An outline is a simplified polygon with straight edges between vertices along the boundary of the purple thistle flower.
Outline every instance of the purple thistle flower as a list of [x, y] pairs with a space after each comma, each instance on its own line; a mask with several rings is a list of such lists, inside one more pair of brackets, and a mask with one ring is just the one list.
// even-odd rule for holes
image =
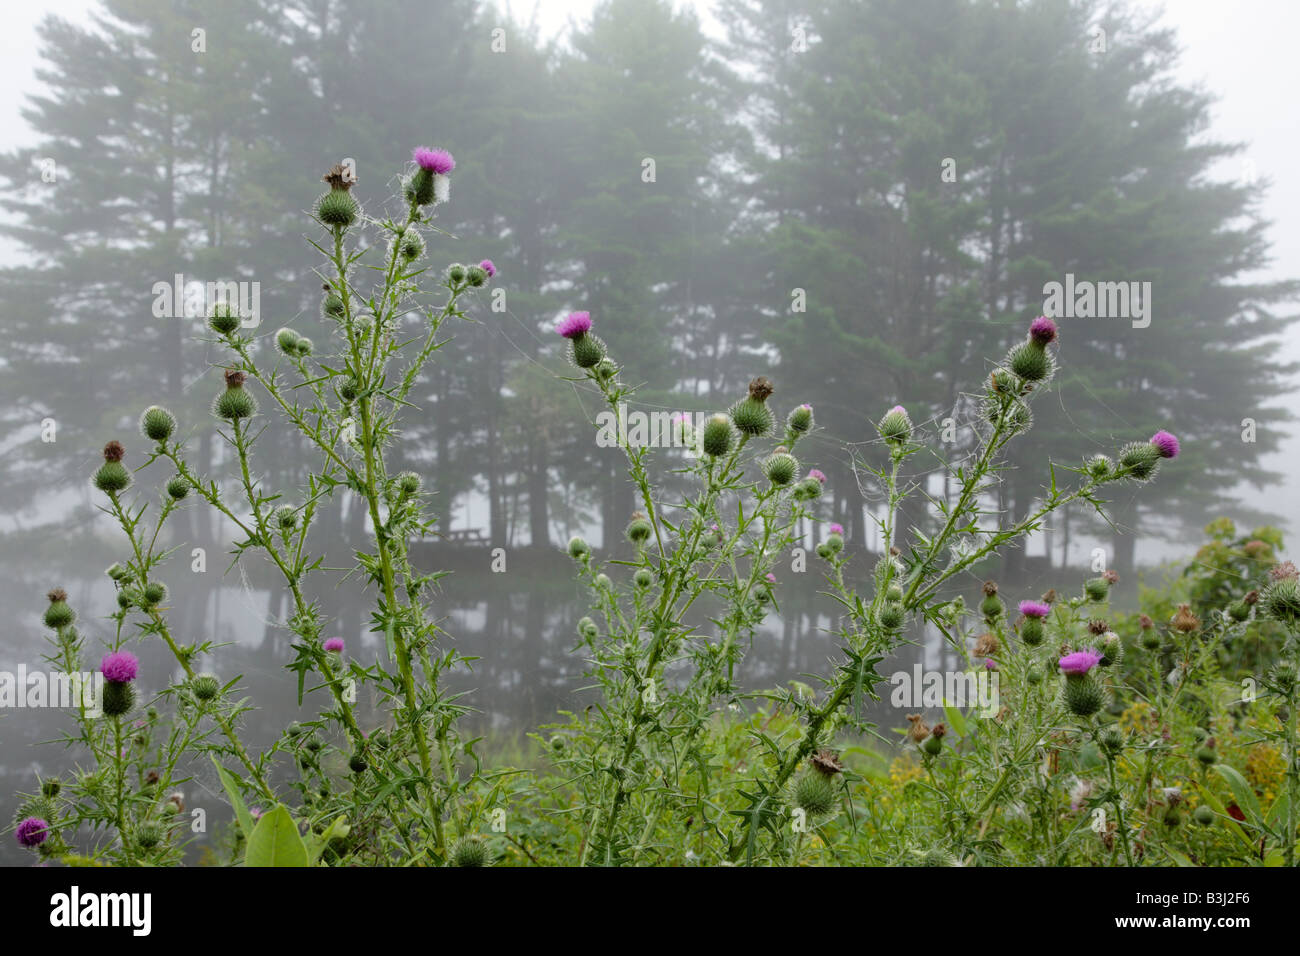
[[778, 582], [774, 574], [769, 572], [765, 575], [765, 579], [769, 585], [774, 585]]
[[1062, 672], [1071, 675], [1085, 675], [1102, 660], [1102, 655], [1092, 649], [1078, 650], [1059, 659], [1058, 666]]
[[829, 527], [829, 533], [831, 534], [844, 535], [844, 529], [842, 525], [837, 523], [832, 523]]
[[488, 259], [485, 259], [480, 262], [480, 267], [487, 273], [489, 277], [495, 277], [497, 270], [492, 260]]
[[1160, 430], [1151, 437], [1150, 443], [1155, 446], [1163, 458], [1176, 458], [1180, 451], [1180, 444], [1178, 438], [1167, 431]]
[[439, 149], [432, 149], [425, 147], [416, 147], [413, 152], [413, 159], [421, 168], [436, 174], [449, 174], [455, 167], [455, 161], [451, 154], [445, 150]]
[[1047, 616], [1051, 610], [1050, 605], [1039, 601], [1026, 600], [1020, 602], [1018, 607], [1020, 613], [1026, 617], [1035, 618], [1042, 618]]
[[826, 475], [821, 471], [814, 468], [809, 471], [808, 477], [815, 479], [820, 483], [824, 485], [827, 479]]
[[1054, 341], [1057, 337], [1058, 331], [1056, 323], [1051, 319], [1045, 316], [1039, 316], [1031, 322], [1029, 329], [1030, 338], [1035, 342], [1044, 346]]
[[49, 835], [49, 824], [43, 819], [36, 817], [28, 817], [20, 822], [15, 831], [15, 837], [21, 846], [29, 848], [35, 847], [45, 841]]
[[987, 671], [997, 671], [998, 667], [996, 661], [990, 657], [985, 659], [984, 665]]
[[906, 409], [900, 405], [895, 405], [890, 411], [895, 413], [899, 413], [903, 415], [907, 415]]
[[556, 330], [561, 336], [571, 339], [575, 339], [584, 335], [591, 329], [592, 323], [589, 312], [583, 311], [571, 313], [557, 324]]
[[344, 650], [345, 644], [344, 640], [339, 637], [333, 637], [324, 641], [323, 646], [324, 650], [328, 652], [335, 652], [340, 653]]
[[106, 654], [101, 661], [101, 670], [106, 680], [122, 683], [130, 682], [137, 677], [139, 663], [137, 657], [132, 653], [125, 651], [117, 651]]

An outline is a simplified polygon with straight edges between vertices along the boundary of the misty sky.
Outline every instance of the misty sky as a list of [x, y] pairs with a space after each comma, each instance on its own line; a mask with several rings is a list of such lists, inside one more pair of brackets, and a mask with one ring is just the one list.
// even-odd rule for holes
[[[1287, 101], [1296, 75], [1294, 39], [1300, 32], [1300, 5], [1290, 0], [1238, 0], [1229, 6], [1220, 0], [1173, 0], [1167, 4], [1141, 3], [1154, 11], [1163, 7], [1163, 22], [1177, 29], [1184, 52], [1179, 78], [1184, 84], [1201, 86], [1218, 95], [1210, 136], [1249, 144], [1242, 158], [1225, 163], [1219, 172], [1224, 179], [1255, 174], [1272, 183], [1264, 212], [1273, 221], [1274, 261], [1265, 278], [1300, 277], [1300, 178], [1293, 173], [1300, 141], [1300, 119]], [[6, 10], [7, 29], [0, 36], [0, 81], [9, 94], [0, 105], [0, 148], [6, 150], [33, 142], [33, 134], [19, 116], [24, 94], [36, 88], [34, 72], [38, 64], [34, 27], [44, 14], [54, 13], [73, 19], [84, 18], [94, 4], [91, 0], [46, 0], [42, 3], [9, 5]], [[1282, 487], [1245, 494], [1250, 503], [1277, 514], [1293, 532], [1300, 527], [1300, 430], [1298, 424], [1280, 454], [1265, 459], [1264, 465], [1286, 473]], [[508, 6], [523, 20], [535, 16], [545, 35], [559, 35], [571, 21], [583, 19], [595, 0], [516, 0]], [[1278, 345], [1289, 359], [1300, 359], [1300, 345], [1290, 339]], [[678, 4], [697, 8], [710, 31], [709, 1]], [[8, 243], [0, 247], [0, 257], [9, 260], [15, 251]], [[1242, 408], [1241, 417], [1253, 415], [1253, 409]]]

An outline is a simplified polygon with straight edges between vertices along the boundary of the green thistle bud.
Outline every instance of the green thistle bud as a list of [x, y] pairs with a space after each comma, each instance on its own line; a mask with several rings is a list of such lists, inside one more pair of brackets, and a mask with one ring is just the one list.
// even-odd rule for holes
[[1238, 623], [1243, 622], [1249, 618], [1250, 612], [1250, 607], [1243, 601], [1238, 601], [1230, 604], [1227, 610], [1231, 619]]
[[126, 589], [118, 591], [117, 600], [118, 607], [124, 610], [131, 608], [135, 602], [134, 593]]
[[335, 188], [319, 197], [316, 204], [316, 216], [326, 226], [332, 228], [346, 228], [352, 225], [358, 217], [360, 210], [357, 201], [346, 188]]
[[1103, 480], [1109, 476], [1114, 468], [1114, 464], [1110, 458], [1106, 455], [1098, 454], [1090, 458], [1086, 465], [1086, 470], [1090, 477], [1097, 481]]
[[241, 319], [238, 313], [233, 306], [226, 302], [218, 302], [214, 306], [208, 321], [209, 327], [216, 333], [227, 336], [233, 333], [240, 327]]
[[1124, 734], [1116, 725], [1109, 725], [1102, 731], [1098, 740], [1099, 747], [1106, 753], [1113, 757], [1119, 755], [1123, 750], [1126, 742]]
[[996, 398], [1005, 398], [1011, 396], [1017, 396], [1020, 392], [1020, 386], [1015, 376], [1005, 368], [997, 368], [991, 374], [989, 382], [990, 393]]
[[1211, 747], [1207, 745], [1203, 745], [1196, 750], [1195, 755], [1197, 760], [1203, 765], [1207, 767], [1214, 764], [1219, 760], [1216, 751]]
[[570, 539], [568, 546], [568, 554], [575, 560], [585, 560], [590, 554], [590, 548], [587, 542], [581, 536], [575, 536]]
[[271, 519], [274, 524], [283, 531], [290, 531], [297, 527], [299, 522], [299, 515], [296, 509], [292, 505], [286, 504], [278, 507], [274, 512]]
[[1300, 580], [1293, 577], [1285, 577], [1271, 583], [1261, 594], [1260, 605], [1267, 616], [1289, 627], [1293, 627], [1300, 623]]
[[311, 339], [304, 336], [300, 336], [297, 342], [296, 349], [296, 357], [301, 358], [305, 358], [311, 355], [314, 349], [314, 345]]
[[905, 611], [902, 605], [898, 603], [887, 603], [881, 610], [879, 614], [879, 621], [882, 627], [891, 631], [899, 629], [905, 621]]
[[466, 271], [466, 279], [470, 287], [479, 288], [485, 285], [489, 277], [487, 271], [478, 265], [470, 265]]
[[1087, 580], [1084, 585], [1084, 593], [1088, 600], [1094, 603], [1098, 603], [1106, 601], [1109, 595], [1110, 587], [1109, 582], [1104, 578], [1098, 577]]
[[131, 475], [121, 462], [126, 452], [120, 442], [110, 441], [104, 448], [103, 455], [105, 460], [91, 480], [97, 489], [107, 494], [115, 494], [125, 490], [131, 483]]
[[128, 576], [129, 571], [119, 563], [114, 563], [105, 572], [113, 581], [120, 581]]
[[715, 458], [725, 456], [733, 447], [734, 433], [731, 421], [725, 414], [715, 414], [708, 419], [704, 425], [702, 437], [702, 449], [706, 455]]
[[1203, 804], [1196, 808], [1193, 813], [1193, 817], [1196, 823], [1203, 826], [1207, 826], [1212, 825], [1215, 821], [1215, 813], [1209, 805]]
[[43, 796], [51, 799], [57, 797], [61, 791], [61, 782], [56, 778], [52, 778], [42, 781], [41, 790]]
[[1123, 644], [1119, 636], [1113, 632], [1107, 632], [1103, 636], [1098, 648], [1103, 657], [1099, 662], [1101, 666], [1108, 667], [1121, 662], [1123, 655]]
[[1174, 828], [1182, 824], [1182, 813], [1177, 807], [1168, 807], [1163, 816], [1163, 821], [1167, 827]]
[[101, 709], [104, 714], [111, 717], [119, 717], [128, 713], [133, 707], [135, 703], [135, 692], [132, 684], [128, 682], [105, 681], [101, 693]]
[[305, 729], [299, 722], [295, 721], [290, 723], [286, 729], [286, 734], [291, 737], [295, 738], [302, 735], [305, 731]]
[[612, 581], [606, 574], [602, 573], [596, 576], [595, 581], [595, 585], [602, 590], [612, 590]]
[[421, 257], [425, 251], [425, 240], [416, 228], [408, 228], [403, 233], [398, 242], [398, 252], [401, 258], [409, 262]]
[[55, 588], [48, 592], [47, 596], [50, 602], [43, 615], [43, 620], [46, 626], [55, 630], [71, 625], [75, 619], [75, 613], [66, 600], [67, 595], [63, 588]]
[[752, 438], [765, 436], [774, 428], [774, 422], [772, 413], [765, 403], [774, 392], [774, 388], [769, 380], [761, 376], [750, 381], [747, 397], [734, 404], [727, 413], [735, 427], [743, 434]]
[[397, 479], [398, 488], [401, 494], [405, 497], [409, 497], [418, 493], [421, 487], [422, 483], [420, 476], [413, 472], [407, 471], [400, 474]]
[[832, 531], [827, 537], [825, 541], [826, 546], [835, 554], [843, 550], [844, 544], [844, 539], [842, 535]]
[[1045, 348], [1031, 341], [1012, 348], [1007, 357], [1006, 363], [1011, 372], [1025, 382], [1037, 383], [1049, 380], [1054, 370], [1054, 361]]
[[465, 281], [466, 277], [466, 268], [463, 264], [455, 263], [449, 266], [447, 274], [449, 279], [453, 284], [458, 285]]
[[549, 746], [552, 751], [558, 753], [562, 752], [566, 746], [566, 742], [563, 736], [557, 735], [549, 739]]
[[592, 618], [588, 616], [584, 616], [578, 623], [578, 631], [579, 635], [586, 639], [594, 639], [599, 633], [597, 625]]
[[323, 284], [322, 288], [325, 293], [322, 299], [321, 310], [323, 316], [330, 319], [340, 319], [344, 316], [346, 309], [343, 299], [329, 284]]
[[993, 594], [987, 594], [983, 599], [980, 605], [980, 610], [984, 617], [989, 621], [993, 621], [1001, 617], [1005, 607], [995, 591]]
[[170, 412], [159, 406], [150, 406], [142, 415], [140, 422], [141, 432], [149, 439], [158, 442], [166, 441], [174, 432], [176, 425], [176, 420]]
[[653, 527], [645, 515], [640, 512], [635, 512], [632, 517], [625, 531], [627, 537], [632, 543], [640, 545], [646, 542], [653, 533]]
[[800, 500], [812, 500], [821, 496], [824, 490], [822, 482], [818, 479], [811, 476], [802, 479], [795, 485], [794, 492], [794, 497]]
[[299, 338], [298, 333], [288, 327], [279, 329], [275, 337], [278, 349], [284, 354], [291, 357], [295, 356], [297, 352], [297, 345]]
[[901, 602], [903, 598], [904, 594], [902, 587], [895, 583], [891, 583], [886, 590], [886, 596], [888, 601], [893, 602]]
[[1102, 686], [1088, 674], [1067, 674], [1064, 682], [1063, 697], [1067, 709], [1076, 716], [1088, 717], [1098, 712], [1105, 702], [1105, 695]]
[[813, 410], [810, 405], [805, 404], [796, 407], [789, 414], [786, 421], [786, 425], [790, 432], [796, 435], [802, 435], [811, 430], [814, 424]]
[[349, 769], [354, 773], [359, 774], [364, 773], [368, 767], [368, 763], [364, 754], [359, 750], [352, 753], [349, 759]]
[[618, 368], [616, 364], [610, 358], [606, 357], [600, 360], [596, 365], [593, 370], [596, 376], [600, 379], [606, 381], [610, 380], [617, 374]]
[[434, 173], [430, 170], [421, 167], [417, 169], [405, 183], [404, 194], [409, 201], [422, 206], [434, 203], [436, 190], [435, 186]]
[[1026, 670], [1026, 680], [1031, 684], [1040, 684], [1044, 678], [1044, 672], [1042, 666], [1037, 662], [1031, 662]]
[[943, 746], [943, 738], [946, 733], [946, 727], [942, 724], [938, 724], [933, 729], [930, 735], [922, 742], [921, 747], [924, 753], [932, 757], [936, 757], [941, 753]]
[[196, 699], [206, 702], [213, 700], [217, 697], [220, 691], [220, 682], [214, 674], [204, 673], [198, 675], [192, 680], [191, 689]]
[[765, 475], [775, 486], [782, 487], [790, 484], [793, 480], [799, 466], [798, 461], [783, 446], [777, 448], [775, 452], [763, 461], [762, 468]]
[[150, 582], [143, 589], [141, 593], [141, 602], [144, 607], [152, 607], [157, 605], [165, 600], [168, 592], [166, 586], [160, 582]]
[[176, 475], [169, 480], [166, 486], [166, 493], [174, 500], [178, 501], [182, 500], [188, 496], [190, 489], [190, 485], [189, 481], [180, 475]]
[[817, 545], [816, 552], [819, 557], [825, 560], [831, 560], [834, 556], [836, 552], [830, 546], [828, 542], [823, 542]]
[[605, 356], [605, 348], [603, 342], [596, 336], [588, 332], [571, 338], [571, 360], [576, 367], [585, 369], [594, 368]]
[[233, 422], [252, 417], [256, 412], [256, 401], [243, 387], [246, 377], [243, 372], [228, 369], [225, 374], [226, 389], [214, 402], [213, 411], [217, 417]]
[[1144, 629], [1141, 636], [1141, 643], [1144, 649], [1151, 651], [1159, 649], [1161, 645], [1161, 639], [1159, 634], [1153, 629]]
[[912, 432], [912, 424], [903, 406], [895, 406], [886, 413], [877, 426], [879, 432], [886, 441], [895, 444], [902, 444], [908, 441]]
[[653, 582], [653, 574], [648, 568], [641, 568], [634, 574], [634, 582], [640, 588], [648, 588]]
[[794, 796], [794, 803], [810, 816], [821, 816], [831, 812], [836, 807], [836, 798], [833, 777], [814, 771], [807, 771], [800, 776], [796, 782]]
[[359, 393], [359, 388], [355, 380], [349, 376], [342, 376], [337, 388], [338, 394], [341, 400], [349, 403], [355, 400]]
[[990, 424], [996, 424], [1000, 419], [1004, 421], [1004, 427], [1010, 431], [1016, 433], [1024, 432], [1032, 426], [1032, 413], [1027, 403], [1017, 400], [1006, 403], [1005, 418], [1003, 411], [1004, 403], [1000, 401], [987, 403], [986, 410], [986, 418]]
[[157, 824], [150, 822], [140, 826], [136, 834], [136, 842], [139, 847], [146, 850], [151, 849], [158, 845], [161, 839], [161, 831]]
[[490, 855], [486, 843], [478, 835], [472, 835], [461, 838], [453, 847], [451, 854], [451, 864], [456, 867], [482, 867], [490, 865]]
[[1042, 643], [1044, 636], [1044, 626], [1042, 618], [1036, 617], [1025, 617], [1019, 624], [1019, 634], [1021, 639], [1027, 646], [1034, 647]]
[[1148, 481], [1155, 475], [1160, 459], [1160, 451], [1149, 442], [1134, 442], [1126, 445], [1121, 449], [1119, 460], [1120, 470], [1125, 472], [1126, 476], [1137, 481]]
[[1289, 695], [1297, 680], [1297, 672], [1294, 664], [1288, 661], [1284, 661], [1276, 665], [1271, 674], [1272, 683], [1280, 690], [1283, 695]]

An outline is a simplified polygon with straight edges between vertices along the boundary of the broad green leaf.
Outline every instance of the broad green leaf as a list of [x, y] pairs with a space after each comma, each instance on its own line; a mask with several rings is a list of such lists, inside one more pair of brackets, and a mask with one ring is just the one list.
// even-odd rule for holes
[[965, 737], [968, 732], [968, 727], [966, 719], [958, 709], [945, 701], [944, 706], [945, 715], [949, 726], [958, 737]]
[[288, 810], [282, 805], [277, 805], [274, 809], [262, 816], [249, 839], [245, 857], [245, 867], [305, 867], [309, 865], [308, 851]]
[[1256, 795], [1244, 777], [1234, 768], [1226, 764], [1218, 764], [1213, 768], [1228, 783], [1237, 804], [1246, 815], [1249, 821], [1257, 827], [1263, 828], [1263, 818]]
[[240, 828], [245, 838], [249, 838], [254, 829], [254, 821], [241, 796], [241, 789], [235, 777], [219, 763], [215, 755], [210, 754], [213, 763], [216, 768], [225, 790], [232, 804]]

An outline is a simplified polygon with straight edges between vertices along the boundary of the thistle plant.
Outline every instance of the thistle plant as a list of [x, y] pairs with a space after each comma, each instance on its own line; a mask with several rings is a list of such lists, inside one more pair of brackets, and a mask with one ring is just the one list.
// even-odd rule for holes
[[[956, 491], [953, 499], [929, 499], [936, 529], [898, 527], [902, 504], [919, 489], [904, 477], [908, 462], [927, 451], [905, 407], [891, 407], [876, 426], [888, 464], [871, 470], [885, 501], [879, 529], [885, 547], [862, 591], [846, 574], [850, 561], [841, 528], [835, 525], [817, 551], [828, 567], [829, 594], [840, 614], [841, 656], [817, 695], [798, 689], [742, 695], [735, 682], [745, 648], [760, 624], [779, 609], [774, 566], [798, 540], [798, 522], [813, 519], [825, 476], [814, 469], [801, 479], [796, 444], [815, 427], [811, 407], [795, 405], [780, 427], [769, 403], [776, 388], [761, 376], [726, 413], [710, 417], [698, 439], [698, 456], [678, 470], [693, 479], [693, 489], [680, 500], [666, 500], [651, 483], [646, 448], [623, 447], [642, 510], [626, 529], [637, 559], [600, 562], [586, 542], [576, 538], [568, 548], [593, 599], [578, 635], [601, 701], [549, 742], [565, 776], [576, 782], [584, 828], [579, 860], [606, 864], [639, 861], [647, 851], [671, 856], [672, 848], [651, 846], [661, 815], [691, 816], [715, 860], [747, 861], [796, 859], [809, 820], [826, 819], [847, 786], [833, 745], [842, 734], [874, 732], [862, 716], [863, 705], [878, 699], [878, 664], [901, 648], [909, 621], [926, 620], [956, 646], [966, 611], [945, 592], [979, 562], [1041, 528], [1052, 512], [1077, 501], [1104, 513], [1103, 486], [1120, 482], [1147, 482], [1180, 449], [1167, 431], [1121, 448], [1116, 461], [1099, 455], [1074, 467], [1051, 466], [1039, 507], [1019, 521], [1005, 522], [987, 508], [1006, 444], [1031, 426], [1029, 402], [1047, 386], [1055, 367], [1056, 324], [1041, 316], [990, 374], [981, 408], [978, 446], [967, 464], [947, 467]], [[720, 781], [706, 731], [720, 713], [757, 698], [788, 716], [779, 733], [757, 728], [746, 778]], [[559, 323], [572, 363], [612, 409], [632, 394], [583, 311]], [[1022, 629], [1028, 646], [1043, 644], [1046, 607], [1026, 606]], [[948, 727], [928, 728], [917, 742], [931, 762], [943, 753]], [[990, 626], [1004, 627], [1004, 605], [991, 586], [978, 612]], [[1097, 712], [1101, 692], [1081, 685], [1068, 692]], [[722, 609], [701, 622], [688, 615], [706, 595]], [[961, 815], [979, 817], [998, 796], [996, 786], [981, 805]], [[1077, 476], [1068, 487], [1058, 481], [1061, 472]], [[1102, 599], [1110, 583], [1099, 578]], [[998, 644], [990, 634], [984, 652]]]
[[[443, 641], [430, 609], [440, 574], [415, 568], [410, 543], [432, 533], [420, 474], [393, 471], [389, 456], [418, 376], [444, 343], [440, 330], [449, 319], [464, 319], [463, 302], [497, 273], [493, 262], [451, 266], [436, 280], [440, 303], [421, 287], [433, 273], [423, 262], [437, 207], [448, 200], [454, 160], [445, 150], [417, 148], [391, 215], [370, 216], [353, 193], [357, 180], [348, 167], [333, 166], [312, 214], [321, 238], [309, 240], [322, 257], [320, 313], [332, 332], [320, 346], [291, 327], [258, 335], [226, 301], [212, 304], [207, 321], [212, 343], [226, 353], [211, 406], [217, 432], [233, 451], [233, 473], [200, 475], [187, 455], [184, 428], [168, 410], [152, 406], [141, 415], [134, 471], [124, 441], [111, 441], [92, 480], [129, 543], [126, 557], [110, 571], [118, 596], [112, 653], [104, 659], [104, 723], [82, 714], [77, 741], [111, 770], [63, 789], [79, 809], [73, 814], [35, 806], [19, 842], [64, 852], [57, 840], [41, 838], [86, 822], [116, 831], [119, 862], [139, 862], [145, 841], [156, 851], [157, 800], [145, 802], [126, 777], [143, 755], [125, 748], [131, 717], [141, 706], [128, 644], [146, 658], [169, 654], [184, 678], [159, 692], [155, 703], [173, 705], [165, 759], [152, 772], [164, 790], [181, 769], [181, 755], [210, 751], [239, 817], [239, 847], [254, 836], [247, 804], [280, 805], [272, 771], [287, 764], [297, 770], [295, 812], [314, 841], [313, 858], [427, 865], [490, 860], [492, 851], [479, 837], [480, 803], [467, 797], [481, 781], [471, 742], [461, 739], [456, 723], [468, 708], [442, 687], [443, 676], [465, 660]], [[214, 509], [235, 532], [234, 564], [267, 563], [293, 599], [282, 627], [291, 643], [298, 706], [310, 691], [327, 690], [329, 705], [294, 722], [267, 751], [254, 755], [240, 739], [241, 719], [250, 705], [237, 696], [237, 678], [218, 673], [211, 642], [184, 644], [167, 623], [168, 588], [160, 575], [171, 552], [158, 547], [169, 518], [194, 503]], [[369, 627], [384, 647], [374, 662], [348, 655], [344, 639], [334, 636], [314, 594], [338, 584], [341, 570], [375, 601]], [[357, 551], [352, 568], [329, 569], [313, 532], [324, 504], [344, 495], [366, 511], [370, 545]], [[304, 438], [316, 458], [299, 488], [269, 488], [253, 462], [259, 443], [287, 428]], [[85, 648], [61, 599], [45, 611], [62, 667], [75, 668]], [[156, 505], [128, 498], [142, 471], [156, 465], [167, 469]], [[354, 701], [364, 685], [380, 699], [383, 725], [365, 728]], [[347, 768], [340, 781], [333, 755]], [[131, 837], [144, 826], [148, 840]]]

